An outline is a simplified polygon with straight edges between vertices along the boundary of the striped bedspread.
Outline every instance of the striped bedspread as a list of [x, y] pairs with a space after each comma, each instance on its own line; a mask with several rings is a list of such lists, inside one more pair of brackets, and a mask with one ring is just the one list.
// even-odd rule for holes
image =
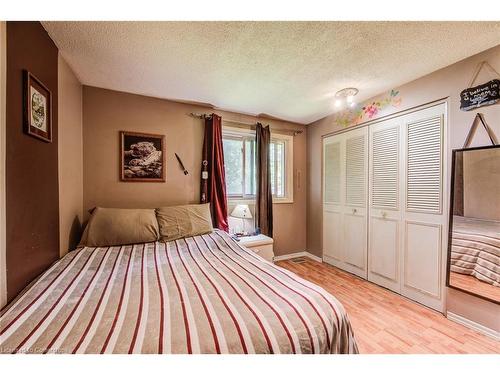
[[165, 243], [160, 242], [108, 248], [84, 248], [70, 253], [52, 266], [24, 293], [0, 314], [0, 352], [5, 353], [357, 353], [357, 347], [350, 324], [342, 306], [337, 300], [318, 286], [266, 261], [239, 245], [223, 232], [217, 231], [211, 234]]
[[454, 215], [453, 224], [451, 257], [450, 268], [452, 272], [469, 275], [495, 286], [500, 286], [500, 223], [491, 221], [486, 221], [470, 218], [465, 218]]

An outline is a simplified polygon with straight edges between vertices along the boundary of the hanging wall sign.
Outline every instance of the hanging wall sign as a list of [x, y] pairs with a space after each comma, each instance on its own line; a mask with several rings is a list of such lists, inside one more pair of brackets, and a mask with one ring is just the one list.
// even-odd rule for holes
[[500, 99], [500, 80], [495, 79], [488, 82], [474, 87], [468, 88], [462, 91], [460, 95], [461, 97], [461, 101], [460, 110], [468, 111], [480, 107], [497, 103]]

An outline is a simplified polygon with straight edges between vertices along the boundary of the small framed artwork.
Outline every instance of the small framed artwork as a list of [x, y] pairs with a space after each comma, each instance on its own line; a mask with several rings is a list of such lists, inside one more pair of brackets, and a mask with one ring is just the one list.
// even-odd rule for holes
[[165, 161], [165, 135], [160, 135], [134, 132], [120, 131], [120, 180], [128, 182], [164, 182], [166, 174]]
[[24, 124], [25, 132], [30, 135], [46, 142], [52, 142], [52, 98], [50, 90], [39, 80], [29, 72], [25, 70], [24, 73]]

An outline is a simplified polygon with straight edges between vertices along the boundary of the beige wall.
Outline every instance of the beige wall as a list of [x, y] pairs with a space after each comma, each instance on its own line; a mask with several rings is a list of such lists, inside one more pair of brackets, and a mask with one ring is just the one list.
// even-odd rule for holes
[[[477, 111], [464, 112], [459, 109], [460, 101], [459, 94], [467, 85], [478, 63], [486, 59], [496, 70], [500, 72], [500, 45], [491, 49], [411, 82], [396, 88], [400, 93], [402, 100], [401, 105], [397, 108], [389, 106], [377, 115], [373, 119], [411, 108], [443, 98], [448, 98], [448, 147], [449, 163], [451, 163], [451, 150], [462, 147], [470, 126], [477, 112], [483, 113], [487, 121], [500, 138], [500, 104], [481, 108]], [[322, 149], [321, 144], [323, 135], [344, 128], [335, 123], [336, 116], [333, 115], [308, 125], [307, 155], [308, 191], [307, 206], [307, 247], [308, 251], [318, 256], [322, 256], [322, 208], [321, 177]], [[460, 292], [448, 295], [448, 308], [455, 313], [489, 327], [498, 329], [499, 321], [492, 321], [491, 316], [500, 316], [500, 306], [484, 300], [473, 298], [475, 305], [473, 312], [468, 305], [472, 299]], [[472, 146], [485, 145], [490, 142], [482, 129], [477, 132]], [[485, 68], [479, 75], [476, 84], [482, 83], [497, 77], [494, 76]], [[366, 101], [367, 103], [387, 96], [385, 94]], [[447, 181], [451, 180], [448, 174]]]
[[496, 149], [488, 149], [472, 151], [463, 153], [463, 186], [464, 216], [482, 219], [500, 221], [500, 148]]
[[83, 160], [82, 105], [82, 85], [64, 59], [59, 54], [58, 70], [59, 104], [58, 108], [59, 114], [59, 138], [58, 142], [59, 184], [59, 211], [60, 233], [60, 255], [62, 256], [76, 247], [79, 239], [83, 217]]
[[[83, 151], [84, 207], [85, 211], [95, 206], [114, 207], [152, 207], [199, 202], [201, 151], [203, 140], [203, 121], [187, 115], [191, 112], [211, 113], [210, 108], [180, 103], [149, 97], [84, 86], [83, 91]], [[275, 254], [280, 255], [306, 250], [305, 218], [306, 214], [306, 188], [304, 179], [306, 164], [306, 126], [286, 122], [260, 119], [261, 122], [271, 124], [272, 129], [304, 130], [302, 134], [294, 137], [294, 204], [274, 204], [275, 240]], [[166, 135], [166, 183], [126, 182], [119, 182], [119, 130], [162, 134]], [[225, 119], [247, 123], [256, 121], [255, 117], [223, 111], [214, 111]], [[177, 163], [174, 153], [178, 153], [190, 174], [185, 176]], [[302, 176], [302, 181], [297, 180], [298, 173]]]

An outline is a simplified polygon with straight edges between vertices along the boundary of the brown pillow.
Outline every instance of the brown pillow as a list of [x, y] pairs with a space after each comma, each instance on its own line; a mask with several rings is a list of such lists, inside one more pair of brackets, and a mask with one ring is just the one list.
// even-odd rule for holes
[[213, 232], [211, 213], [208, 202], [207, 204], [198, 204], [178, 206], [164, 207], [156, 209], [156, 214], [158, 222], [161, 241], [169, 241]]
[[79, 247], [86, 246], [111, 246], [150, 242], [158, 240], [159, 236], [158, 225], [154, 209], [129, 209], [107, 208], [97, 207], [93, 212], [91, 217], [83, 234]]

